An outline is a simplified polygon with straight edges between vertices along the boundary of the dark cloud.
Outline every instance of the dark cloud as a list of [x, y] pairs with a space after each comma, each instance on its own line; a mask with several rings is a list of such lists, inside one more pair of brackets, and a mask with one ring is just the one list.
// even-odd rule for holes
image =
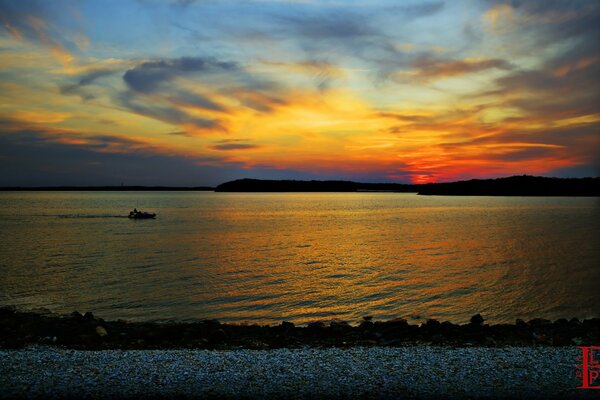
[[48, 7], [49, 3], [41, 0], [24, 0], [20, 1], [0, 0], [0, 17], [1, 27], [11, 35], [32, 40], [37, 40], [39, 35], [31, 21], [32, 17], [44, 20], [49, 11]]
[[595, 36], [597, 40], [600, 29], [598, 24], [600, 16], [600, 5], [597, 1], [579, 0], [564, 1], [562, 0], [529, 0], [525, 1], [513, 1], [510, 3], [515, 11], [527, 17], [527, 19], [533, 22], [539, 21], [543, 23], [523, 27], [523, 29], [531, 29], [538, 32], [537, 37], [539, 43], [550, 44], [556, 41], [581, 36]]
[[97, 80], [103, 77], [109, 76], [116, 73], [116, 70], [102, 69], [97, 69], [81, 75], [76, 83], [64, 84], [59, 85], [59, 90], [62, 95], [77, 95], [81, 97], [81, 99], [85, 101], [94, 99], [95, 95], [87, 87], [93, 84]]
[[[337, 6], [317, 7], [306, 6], [297, 8], [294, 13], [288, 12], [274, 16], [274, 21], [278, 27], [269, 34], [279, 40], [292, 39], [311, 59], [355, 57], [368, 64], [375, 71], [374, 78], [378, 81], [386, 79], [393, 72], [406, 66], [414, 58], [414, 54], [400, 50], [397, 45], [399, 42], [412, 40], [407, 30], [391, 33], [386, 30], [385, 26], [404, 25], [409, 24], [415, 20], [433, 15], [443, 10], [444, 2], [437, 1], [433, 2], [423, 2], [418, 4], [376, 8], [361, 8], [359, 13], [354, 8]], [[324, 88], [330, 81], [324, 81]]]
[[363, 10], [359, 13], [353, 12], [347, 7], [325, 7], [325, 11], [319, 11], [315, 8], [302, 8], [300, 12], [281, 15], [277, 17], [283, 24], [282, 28], [293, 34], [319, 42], [334, 41], [357, 45], [363, 40], [389, 38], [381, 28], [372, 23], [382, 17], [391, 17], [403, 22], [432, 15], [442, 10], [444, 2], [424, 2], [416, 5], [402, 5], [376, 10]]
[[192, 135], [191, 135], [185, 131], [181, 130], [175, 130], [177, 131], [172, 131], [167, 133], [167, 134], [175, 136], [179, 136], [192, 137]]
[[417, 78], [415, 79], [426, 81], [436, 79], [462, 75], [491, 69], [510, 70], [514, 67], [507, 61], [500, 59], [466, 60], [458, 60], [442, 59], [430, 57], [421, 57], [412, 62], [412, 66], [417, 72], [409, 76], [409, 79]]
[[237, 100], [247, 107], [262, 113], [269, 113], [275, 111], [278, 107], [285, 106], [289, 102], [282, 98], [255, 91], [241, 90], [233, 93]]
[[215, 130], [226, 131], [225, 127], [216, 119], [201, 118], [193, 116], [185, 112], [174, 106], [169, 105], [149, 104], [143, 104], [137, 100], [136, 96], [130, 92], [126, 92], [121, 94], [118, 98], [120, 104], [130, 110], [138, 114], [156, 119], [165, 122], [177, 125], [192, 125], [201, 130]]
[[378, 17], [373, 11], [360, 14], [345, 9], [327, 10], [323, 12], [319, 12], [309, 9], [302, 13], [279, 15], [274, 19], [278, 26], [271, 34], [279, 41], [284, 41], [290, 39], [306, 54], [308, 59], [338, 58], [340, 62], [349, 57], [356, 58], [368, 64], [377, 71], [376, 76], [387, 76], [390, 70], [397, 70], [405, 61], [406, 55], [395, 47], [396, 39], [386, 33], [381, 26], [374, 24]]
[[[102, 185], [141, 185], [194, 186], [217, 185], [229, 180], [245, 178], [276, 179], [315, 179], [317, 175], [293, 170], [275, 169], [266, 166], [249, 169], [240, 163], [228, 161], [224, 158], [214, 157], [182, 157], [165, 155], [144, 143], [110, 135], [102, 135], [86, 139], [86, 143], [68, 144], [61, 139], [76, 138], [74, 134], [59, 133], [27, 128], [15, 129], [15, 121], [0, 121], [0, 186], [50, 186], [73, 185], [79, 186]], [[10, 132], [4, 129], [8, 126], [12, 126]]]
[[115, 70], [105, 69], [97, 69], [86, 73], [80, 76], [79, 80], [78, 85], [83, 86], [90, 85], [94, 83], [98, 79], [104, 77], [109, 76], [115, 73]]
[[219, 61], [211, 58], [191, 57], [184, 57], [177, 59], [170, 59], [144, 62], [125, 72], [123, 79], [130, 89], [138, 92], [147, 93], [156, 91], [160, 85], [180, 76], [197, 73], [203, 73], [235, 71], [241, 69], [237, 63]]
[[[502, 106], [519, 110], [521, 116], [504, 120], [505, 124], [518, 127], [502, 135], [502, 141], [513, 142], [539, 143], [562, 146], [558, 148], [537, 151], [551, 152], [558, 158], [573, 157], [583, 164], [600, 166], [600, 143], [597, 139], [600, 125], [595, 116], [600, 112], [600, 87], [597, 83], [600, 75], [600, 56], [598, 44], [600, 40], [600, 3], [591, 1], [533, 1], [511, 1], [512, 10], [517, 16], [514, 29], [502, 34], [510, 35], [518, 51], [539, 54], [551, 47], [553, 56], [542, 61], [533, 69], [514, 69], [495, 81], [496, 89], [481, 93], [486, 96], [491, 95], [501, 99]], [[536, 129], [518, 129], [519, 124], [527, 126], [535, 123], [544, 126]], [[512, 154], [512, 158], [528, 155], [534, 149]]]
[[232, 74], [230, 81], [234, 81], [240, 76], [245, 77], [246, 73], [237, 63], [220, 61], [212, 58], [188, 57], [174, 59], [166, 59], [144, 62], [125, 72], [123, 79], [129, 90], [118, 96], [117, 102], [135, 113], [177, 125], [192, 125], [201, 130], [212, 130], [227, 131], [221, 120], [210, 118], [203, 118], [191, 115], [181, 108], [186, 106], [209, 111], [227, 113], [228, 109], [224, 106], [209, 98], [197, 93], [179, 88], [173, 84], [165, 84], [179, 77], [186, 77], [206, 80], [206, 84], [210, 84], [212, 80], [209, 74], [223, 73]]
[[256, 149], [262, 147], [262, 146], [255, 144], [249, 143], [245, 143], [238, 141], [223, 141], [216, 144], [208, 147], [214, 150], [224, 151], [237, 150], [247, 150]]
[[13, 137], [0, 135], [0, 168], [3, 172], [0, 182], [0, 186], [89, 185], [119, 185], [123, 183], [127, 185], [167, 185], [178, 186], [219, 184], [235, 171], [213, 167], [198, 167], [193, 160], [135, 151], [129, 153], [103, 152], [98, 151], [99, 146], [71, 145], [49, 141], [34, 134], [27, 135], [21, 132], [18, 141]]
[[51, 49], [53, 54], [62, 62], [68, 63], [71, 59], [71, 55], [80, 45], [76, 38], [84, 36], [81, 24], [72, 18], [72, 12], [77, 5], [75, 1], [63, 0], [48, 1], [38, 0], [20, 0], [16, 1], [6, 0], [0, 0], [0, 29], [5, 31], [16, 39], [30, 41]]
[[403, 5], [392, 7], [388, 11], [405, 19], [414, 19], [421, 18], [433, 15], [439, 12], [443, 9], [444, 5], [444, 1], [439, 1], [437, 2], [423, 2], [419, 4], [407, 5]]
[[141, 5], [146, 6], [154, 6], [161, 5], [166, 3], [174, 7], [180, 8], [185, 10], [194, 3], [198, 3], [207, 0], [137, 0]]
[[81, 86], [77, 84], [64, 84], [59, 86], [59, 92], [64, 95], [74, 95], [79, 96], [82, 100], [86, 101], [94, 99], [95, 95], [86, 90]]
[[421, 115], [409, 114], [402, 113], [386, 112], [380, 112], [375, 114], [377, 115], [375, 116], [394, 119], [403, 120], [409, 120], [413, 121], [416, 120], [420, 120], [424, 118], [428, 118], [430, 117], [419, 116]]
[[566, 55], [555, 58], [536, 70], [521, 70], [495, 80], [499, 89], [483, 94], [503, 95], [506, 99], [503, 104], [520, 109], [530, 117], [549, 118], [560, 118], [599, 113], [600, 89], [596, 83], [600, 74], [600, 56], [596, 54], [582, 55], [578, 58]]
[[381, 32], [369, 23], [368, 17], [346, 12], [337, 14], [329, 13], [317, 15], [289, 15], [281, 16], [280, 19], [291, 32], [299, 36], [320, 42], [331, 40], [343, 42], [354, 41], [357, 39], [372, 38], [380, 36]]
[[199, 95], [194, 93], [183, 91], [179, 91], [173, 96], [167, 98], [174, 103], [178, 104], [182, 104], [189, 105], [200, 108], [213, 111], [226, 112], [227, 110], [225, 107], [211, 100], [204, 96]]

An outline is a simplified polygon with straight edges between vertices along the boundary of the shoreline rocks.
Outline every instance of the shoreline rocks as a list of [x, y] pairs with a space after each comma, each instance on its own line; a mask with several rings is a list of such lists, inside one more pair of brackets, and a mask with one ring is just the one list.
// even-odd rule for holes
[[400, 318], [387, 321], [377, 321], [365, 318], [359, 326], [353, 326], [344, 321], [314, 322], [304, 327], [285, 321], [278, 325], [244, 325], [222, 324], [214, 320], [194, 322], [145, 322], [107, 321], [95, 317], [90, 311], [83, 314], [76, 311], [67, 316], [18, 311], [9, 307], [2, 307], [0, 311], [0, 348], [20, 348], [33, 344], [41, 344], [87, 350], [114, 349], [163, 349], [182, 348], [227, 350], [232, 349], [265, 349], [311, 347], [341, 347], [374, 346], [395, 347], [411, 345], [432, 345], [466, 347], [473, 346], [497, 347], [506, 346], [575, 346], [600, 344], [600, 318], [581, 321], [575, 318], [552, 321], [536, 319], [526, 322], [518, 319], [514, 324], [487, 325], [479, 313], [472, 317], [470, 323], [462, 325], [430, 319], [422, 325], [412, 325]]

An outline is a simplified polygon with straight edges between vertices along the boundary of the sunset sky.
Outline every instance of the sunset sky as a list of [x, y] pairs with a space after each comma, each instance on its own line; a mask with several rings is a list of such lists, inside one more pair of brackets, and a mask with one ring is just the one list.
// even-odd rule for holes
[[0, 186], [63, 185], [209, 185], [244, 177], [272, 179], [346, 179], [375, 182], [427, 182], [527, 174], [578, 177], [600, 175], [600, 1], [586, 1], [350, 1], [88, 0], [0, 0]]

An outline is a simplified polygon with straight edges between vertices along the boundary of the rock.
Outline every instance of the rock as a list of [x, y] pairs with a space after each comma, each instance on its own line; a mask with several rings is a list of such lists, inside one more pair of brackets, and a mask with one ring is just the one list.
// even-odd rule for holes
[[1, 306], [0, 309], [0, 314], [12, 315], [16, 313], [16, 307], [12, 305], [8, 305], [4, 306]]
[[95, 330], [97, 334], [101, 337], [107, 336], [108, 334], [107, 330], [102, 326], [100, 325], [98, 326], [97, 326]]
[[545, 325], [550, 325], [551, 323], [551, 321], [546, 319], [536, 318], [529, 321], [528, 324], [529, 325], [533, 327], [537, 327]]
[[73, 311], [70, 315], [71, 318], [77, 321], [79, 321], [83, 319], [83, 315], [77, 311]]
[[332, 320], [330, 323], [330, 327], [335, 328], [333, 327], [342, 328], [346, 328], [350, 326], [347, 321]]
[[79, 341], [83, 344], [87, 346], [92, 346], [96, 345], [97, 341], [97, 337], [94, 337], [93, 335], [85, 334], [84, 334], [79, 336]]
[[402, 318], [395, 318], [387, 322], [388, 325], [399, 325], [403, 326], [408, 325], [408, 323], [406, 319]]
[[546, 336], [547, 335], [534, 333], [532, 335], [533, 339], [536, 344], [541, 344], [546, 345], [551, 344], [551, 339]]
[[483, 345], [488, 346], [496, 346], [497, 344], [496, 340], [492, 337], [486, 336], [483, 340]]
[[284, 321], [281, 323], [281, 327], [285, 330], [290, 330], [295, 328], [295, 327], [294, 323], [290, 322]]
[[556, 335], [552, 337], [552, 345], [555, 346], [568, 346], [572, 344], [571, 339], [564, 335]]
[[370, 320], [363, 320], [360, 325], [361, 328], [364, 328], [369, 329], [374, 325], [372, 321]]
[[93, 313], [89, 312], [86, 312], [83, 316], [83, 320], [87, 322], [92, 321], [95, 319]]
[[428, 319], [425, 325], [426, 327], [431, 328], [436, 328], [440, 327], [441, 323], [438, 321], [434, 319]]
[[483, 318], [480, 314], [475, 314], [477, 315], [472, 316], [470, 320], [470, 324], [475, 325], [481, 325], [484, 323], [484, 319]]

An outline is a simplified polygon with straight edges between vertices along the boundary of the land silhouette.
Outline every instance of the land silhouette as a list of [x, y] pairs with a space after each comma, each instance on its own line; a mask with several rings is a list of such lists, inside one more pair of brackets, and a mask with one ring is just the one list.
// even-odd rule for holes
[[308, 181], [300, 180], [269, 180], [247, 179], [242, 179], [223, 183], [215, 188], [215, 192], [348, 192], [371, 191], [406, 192], [418, 192], [418, 185], [391, 183], [362, 183], [350, 181], [330, 180], [325, 181], [313, 180]]
[[0, 191], [204, 191], [227, 192], [387, 192], [416, 193], [422, 195], [490, 196], [600, 196], [600, 178], [557, 178], [522, 175], [492, 179], [476, 179], [444, 183], [413, 184], [393, 183], [367, 183], [339, 180], [279, 180], [239, 179], [223, 183], [215, 187], [204, 186], [190, 187], [155, 186], [64, 186], [42, 187], [0, 187]]
[[349, 181], [330, 181], [274, 180], [241, 179], [224, 183], [215, 188], [215, 192], [349, 192], [372, 191], [407, 192], [417, 193], [421, 195], [500, 196], [600, 196], [600, 178], [554, 178], [523, 175], [493, 179], [477, 179], [446, 183], [412, 184], [386, 183], [361, 183]]

